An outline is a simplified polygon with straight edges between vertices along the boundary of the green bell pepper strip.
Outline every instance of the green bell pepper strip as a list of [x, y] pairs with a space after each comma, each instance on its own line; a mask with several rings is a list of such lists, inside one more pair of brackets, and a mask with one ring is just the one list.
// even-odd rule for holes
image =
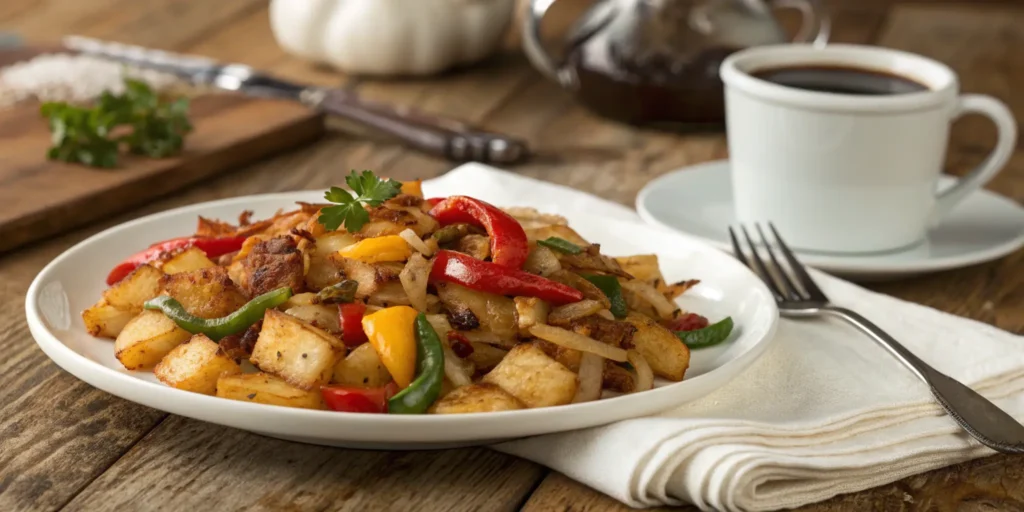
[[546, 239], [537, 241], [537, 244], [568, 254], [579, 254], [583, 252], [583, 248], [563, 238], [553, 236]]
[[423, 414], [436, 401], [441, 392], [444, 376], [444, 356], [442, 344], [436, 332], [426, 318], [425, 314], [421, 313], [416, 317], [414, 325], [417, 343], [418, 376], [409, 386], [388, 400], [388, 412], [394, 414]]
[[338, 283], [322, 289], [316, 295], [314, 302], [321, 304], [329, 304], [350, 303], [354, 301], [355, 295], [358, 288], [358, 282], [353, 280], [345, 280]]
[[623, 318], [628, 315], [626, 302], [623, 295], [621, 286], [616, 277], [604, 275], [581, 275], [587, 280], [593, 284], [603, 292], [608, 298], [611, 304], [610, 310], [615, 318]]
[[733, 321], [729, 316], [718, 322], [701, 329], [689, 331], [679, 331], [675, 332], [676, 336], [691, 349], [700, 349], [716, 345], [722, 342], [728, 338], [734, 326]]
[[263, 318], [265, 311], [283, 304], [293, 295], [290, 287], [282, 287], [263, 294], [254, 298], [237, 310], [227, 316], [211, 319], [202, 318], [191, 314], [174, 298], [163, 294], [144, 303], [144, 309], [161, 311], [183, 329], [193, 334], [203, 334], [215, 341], [219, 340], [229, 335], [243, 331]]

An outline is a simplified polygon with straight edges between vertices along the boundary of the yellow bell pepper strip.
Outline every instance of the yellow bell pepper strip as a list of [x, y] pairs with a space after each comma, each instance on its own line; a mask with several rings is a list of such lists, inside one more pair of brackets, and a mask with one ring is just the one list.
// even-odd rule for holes
[[423, 414], [438, 398], [442, 388], [444, 377], [444, 354], [441, 342], [436, 332], [423, 313], [419, 313], [415, 320], [415, 331], [418, 344], [418, 376], [409, 386], [388, 400], [388, 412], [394, 414]]
[[369, 263], [404, 261], [412, 255], [412, 249], [402, 237], [397, 235], [391, 235], [372, 238], [368, 238], [340, 250], [338, 254], [343, 257]]
[[418, 311], [408, 306], [395, 306], [383, 309], [362, 318], [362, 327], [368, 339], [395, 382], [402, 389], [409, 386], [414, 377], [417, 360], [417, 347], [414, 326]]

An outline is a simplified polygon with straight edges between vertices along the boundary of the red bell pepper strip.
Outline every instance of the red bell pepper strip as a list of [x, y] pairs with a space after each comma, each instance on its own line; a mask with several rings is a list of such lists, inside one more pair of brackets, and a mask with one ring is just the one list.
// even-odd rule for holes
[[204, 251], [208, 257], [212, 258], [240, 250], [246, 238], [242, 236], [238, 237], [182, 237], [155, 243], [146, 249], [131, 256], [116, 266], [108, 275], [106, 281], [108, 285], [112, 285], [124, 278], [139, 266], [156, 261], [162, 258], [165, 253], [190, 247], [196, 247]]
[[517, 220], [493, 205], [467, 196], [451, 196], [434, 206], [428, 213], [442, 225], [458, 223], [468, 223], [484, 228], [490, 237], [491, 262], [498, 265], [518, 269], [525, 263], [529, 252], [528, 241], [524, 230]]
[[340, 412], [369, 413], [386, 413], [388, 400], [398, 392], [398, 386], [393, 381], [385, 386], [373, 388], [362, 388], [331, 386], [321, 387], [321, 394], [326, 405], [332, 410]]
[[362, 327], [362, 319], [366, 310], [366, 305], [360, 302], [352, 302], [339, 304], [339, 320], [342, 330], [343, 343], [351, 349], [369, 341]]
[[425, 200], [431, 207], [436, 206], [436, 205], [444, 200], [444, 198], [436, 197], [434, 198], [429, 198]]
[[447, 250], [440, 250], [435, 257], [430, 274], [430, 280], [455, 283], [479, 291], [503, 295], [536, 297], [556, 305], [577, 302], [583, 299], [582, 293], [574, 288], [522, 271], [479, 260], [464, 254]]

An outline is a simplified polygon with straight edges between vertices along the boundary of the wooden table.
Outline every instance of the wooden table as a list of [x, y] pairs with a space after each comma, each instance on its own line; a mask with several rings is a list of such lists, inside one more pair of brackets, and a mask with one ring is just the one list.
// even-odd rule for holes
[[[339, 450], [285, 442], [167, 414], [121, 400], [84, 384], [53, 365], [33, 343], [24, 320], [23, 297], [33, 276], [53, 257], [96, 231], [138, 216], [184, 204], [253, 193], [322, 188], [339, 182], [348, 169], [370, 169], [399, 179], [437, 177], [452, 166], [372, 136], [337, 131], [313, 145], [249, 167], [122, 216], [0, 257], [0, 471], [0, 510], [255, 510], [407, 510], [623, 510], [619, 503], [540, 466], [482, 448], [412, 453]], [[113, 0], [46, 1], [6, 0], [0, 3], [0, 30], [15, 30], [35, 41], [48, 41], [67, 33], [80, 33], [240, 61], [292, 77], [324, 84], [347, 85], [372, 98], [404, 103], [472, 120], [528, 139], [541, 154], [516, 172], [571, 186], [627, 204], [646, 181], [684, 165], [726, 156], [726, 145], [721, 134], [684, 136], [636, 129], [607, 122], [590, 115], [512, 52], [481, 67], [431, 79], [387, 82], [345, 78], [286, 57], [270, 38], [265, 0], [173, 1]], [[1000, 96], [1024, 120], [1024, 5], [1011, 1], [899, 2], [855, 0], [833, 3], [836, 41], [869, 42], [914, 51], [946, 61], [961, 74], [964, 90]], [[815, 505], [803, 510], [1024, 510], [1024, 459], [994, 456]], [[877, 290], [1021, 333], [1024, 329], [1024, 250], [993, 263], [870, 287]], [[962, 173], [986, 154], [994, 140], [994, 128], [977, 118], [957, 123], [948, 161], [949, 173]], [[1024, 199], [1024, 151], [1019, 151], [990, 188], [1018, 200]]]

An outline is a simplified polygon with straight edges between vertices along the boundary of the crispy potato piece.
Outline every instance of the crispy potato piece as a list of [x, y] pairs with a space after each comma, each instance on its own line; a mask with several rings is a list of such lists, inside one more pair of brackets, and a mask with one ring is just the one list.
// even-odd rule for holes
[[534, 242], [552, 237], [562, 238], [577, 245], [584, 247], [588, 246], [589, 242], [571, 228], [566, 225], [549, 225], [547, 226], [540, 226], [528, 228], [524, 226], [524, 229], [530, 242]]
[[331, 378], [338, 355], [336, 346], [340, 343], [336, 338], [304, 321], [273, 309], [268, 309], [265, 314], [261, 331], [254, 347], [250, 361], [263, 371], [277, 375], [293, 386], [308, 390], [313, 389], [327, 383]]
[[547, 323], [548, 315], [550, 311], [550, 305], [546, 302], [540, 299], [533, 297], [514, 297], [514, 302], [516, 314], [516, 323], [520, 335], [525, 336], [529, 336], [529, 328], [535, 325]]
[[163, 290], [169, 295], [179, 301], [189, 313], [204, 318], [216, 318], [228, 315], [239, 308], [247, 302], [246, 298], [229, 277], [226, 267], [211, 267], [165, 275], [161, 281]]
[[331, 382], [335, 384], [351, 387], [377, 387], [385, 385], [393, 379], [381, 361], [377, 353], [369, 343], [364, 343], [355, 349], [345, 357], [338, 360], [334, 367]]
[[176, 255], [162, 265], [161, 269], [167, 274], [174, 274], [183, 272], [187, 272], [214, 267], [217, 265], [206, 256], [205, 252], [195, 247], [191, 247]]
[[175, 322], [167, 317], [162, 312], [150, 310], [143, 310], [140, 314], [127, 323], [115, 340], [115, 356], [129, 370], [149, 369], [154, 367], [173, 349], [191, 337], [191, 334], [177, 326]]
[[547, 355], [539, 348], [532, 344], [526, 343], [518, 345], [490, 372], [483, 378], [483, 382], [494, 384], [532, 408], [567, 404], [573, 401], [578, 385], [577, 375]]
[[103, 297], [108, 304], [118, 309], [135, 313], [142, 311], [144, 302], [157, 296], [161, 290], [161, 279], [165, 273], [150, 265], [142, 265], [120, 281], [103, 292]]
[[223, 376], [240, 374], [242, 370], [238, 363], [220, 351], [218, 344], [203, 334], [197, 334], [170, 351], [154, 369], [155, 376], [162, 382], [170, 387], [213, 396], [216, 392], [218, 379]]
[[216, 385], [216, 396], [234, 400], [297, 408], [314, 409], [325, 409], [320, 389], [304, 390], [293, 386], [281, 379], [272, 375], [264, 373], [228, 375], [219, 378]]
[[[464, 312], [467, 308], [472, 312], [483, 328], [492, 332], [502, 339], [513, 340], [519, 331], [516, 325], [516, 308], [513, 300], [503, 296], [477, 291], [451, 283], [438, 283], [436, 286], [441, 302], [454, 312]], [[455, 325], [459, 329], [465, 329], [467, 325]]]
[[660, 269], [657, 255], [651, 254], [647, 255], [636, 255], [624, 257], [618, 257], [612, 258], [623, 268], [621, 269], [635, 278], [654, 285], [665, 280]]
[[305, 283], [311, 290], [318, 290], [337, 283], [341, 281], [343, 268], [341, 257], [337, 255], [338, 251], [356, 242], [355, 238], [349, 233], [333, 231], [316, 238], [315, 248], [310, 252], [309, 264], [305, 276]]
[[287, 314], [293, 316], [329, 333], [341, 333], [341, 328], [339, 322], [339, 311], [337, 305], [315, 304], [308, 304], [291, 307], [283, 311]]
[[433, 405], [429, 412], [435, 414], [452, 414], [482, 412], [491, 412], [517, 410], [526, 408], [525, 404], [496, 385], [486, 383], [469, 385], [454, 389]]
[[670, 331], [645, 315], [631, 311], [624, 320], [634, 326], [636, 330], [632, 337], [632, 343], [635, 349], [647, 360], [655, 375], [674, 381], [682, 381], [689, 364], [690, 355], [689, 348], [683, 343]]
[[109, 338], [113, 339], [117, 337], [129, 321], [136, 316], [135, 312], [119, 309], [112, 306], [105, 299], [101, 298], [96, 304], [82, 312], [82, 318], [88, 332], [93, 336]]

